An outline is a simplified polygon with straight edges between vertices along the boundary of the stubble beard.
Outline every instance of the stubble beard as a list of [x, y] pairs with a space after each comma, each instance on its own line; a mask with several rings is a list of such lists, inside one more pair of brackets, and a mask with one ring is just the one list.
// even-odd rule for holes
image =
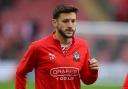
[[73, 32], [71, 36], [66, 35], [64, 31], [62, 29], [58, 29], [58, 32], [65, 38], [72, 38], [74, 36], [75, 32], [75, 31], [72, 30], [72, 32]]

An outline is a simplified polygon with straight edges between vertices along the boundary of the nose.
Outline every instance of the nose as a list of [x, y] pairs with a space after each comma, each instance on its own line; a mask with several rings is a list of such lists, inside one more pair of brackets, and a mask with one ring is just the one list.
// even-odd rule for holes
[[72, 28], [74, 24], [72, 23], [74, 22], [70, 21], [68, 23], [68, 27], [71, 28]]

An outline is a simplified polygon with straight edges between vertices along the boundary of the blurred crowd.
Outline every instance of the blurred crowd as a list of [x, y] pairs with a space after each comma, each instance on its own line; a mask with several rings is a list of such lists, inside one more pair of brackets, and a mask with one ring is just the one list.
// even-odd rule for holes
[[[75, 5], [79, 8], [80, 8], [80, 14], [78, 14], [78, 20], [81, 21], [114, 21], [119, 22], [119, 21], [128, 23], [128, 0], [51, 0], [4, 0], [0, 0], [0, 60], [19, 60], [22, 55], [23, 55], [24, 51], [26, 48], [31, 42], [41, 38], [53, 31], [52, 28], [51, 22], [52, 16], [51, 12], [53, 7], [58, 4], [63, 3], [67, 3]], [[100, 61], [105, 62], [110, 62], [123, 60], [124, 63], [128, 63], [128, 36], [97, 36], [91, 37], [91, 36], [89, 37], [94, 39], [90, 39], [92, 54], [93, 55], [98, 57]]]
[[111, 35], [108, 35], [104, 36], [97, 36], [94, 38], [90, 40], [92, 40], [91, 44], [93, 44], [91, 50], [92, 50], [92, 54], [94, 57], [98, 57], [97, 58], [100, 62], [104, 64], [105, 63], [119, 63], [128, 64], [128, 54], [127, 56], [128, 52], [128, 36], [117, 36]]
[[27, 45], [33, 41], [34, 41], [39, 38], [40, 32], [39, 34], [38, 23], [34, 20], [30, 22], [26, 22], [25, 25], [24, 23], [21, 29], [19, 30], [13, 30], [15, 29], [15, 25], [11, 23], [7, 23], [3, 25], [2, 26], [1, 30], [0, 31], [0, 59], [3, 60], [14, 60], [21, 56], [22, 56], [22, 54], [24, 51]]

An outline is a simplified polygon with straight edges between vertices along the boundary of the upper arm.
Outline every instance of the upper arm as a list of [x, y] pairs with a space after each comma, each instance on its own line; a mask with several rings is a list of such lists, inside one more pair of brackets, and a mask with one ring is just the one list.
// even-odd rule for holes
[[21, 73], [25, 74], [31, 71], [32, 71], [33, 68], [36, 64], [36, 48], [34, 44], [31, 44], [26, 52], [22, 58], [21, 61], [18, 66], [17, 71], [19, 71]]

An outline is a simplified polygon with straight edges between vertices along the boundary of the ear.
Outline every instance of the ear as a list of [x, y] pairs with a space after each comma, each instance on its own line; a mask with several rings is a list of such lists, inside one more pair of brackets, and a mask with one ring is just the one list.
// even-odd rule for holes
[[55, 28], [57, 25], [57, 20], [56, 19], [52, 19], [52, 23]]

